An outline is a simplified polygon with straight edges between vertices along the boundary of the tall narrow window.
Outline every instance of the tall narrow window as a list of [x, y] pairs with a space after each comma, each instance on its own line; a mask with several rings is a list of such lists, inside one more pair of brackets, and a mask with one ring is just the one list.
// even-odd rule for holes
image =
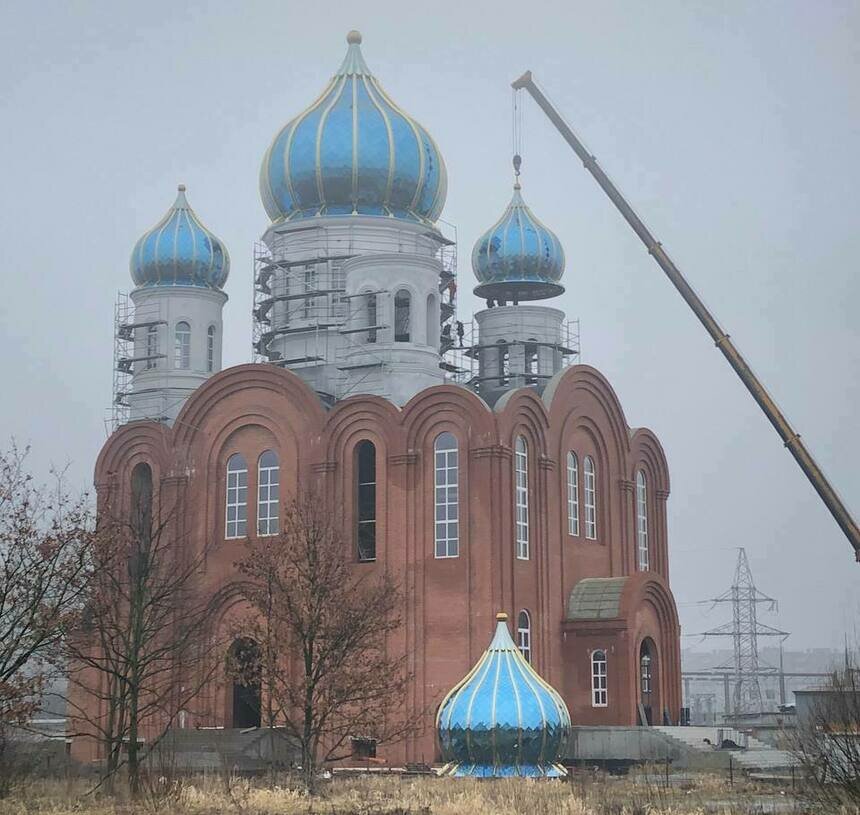
[[426, 344], [433, 347], [438, 347], [439, 327], [436, 316], [435, 299], [434, 295], [429, 295], [426, 304], [426, 323], [425, 327], [426, 337]]
[[176, 369], [190, 369], [190, 356], [191, 330], [188, 322], [182, 321], [176, 324], [175, 335], [174, 364]]
[[216, 329], [214, 325], [210, 325], [207, 331], [207, 372], [213, 372], [215, 368], [215, 341]]
[[147, 328], [146, 339], [146, 346], [145, 353], [146, 359], [145, 368], [148, 370], [156, 368], [158, 351], [158, 329], [156, 325], [151, 325]]
[[435, 468], [435, 558], [457, 557], [459, 553], [459, 492], [458, 447], [456, 438], [448, 431], [436, 437], [434, 448]]
[[410, 326], [411, 294], [406, 290], [400, 290], [395, 294], [394, 307], [394, 338], [395, 342], [410, 342]]
[[231, 456], [227, 463], [226, 500], [226, 515], [225, 538], [243, 538], [247, 533], [247, 493], [248, 473], [246, 461], [242, 455], [237, 453]]
[[[304, 268], [304, 291], [307, 293], [312, 292], [317, 288], [316, 281], [316, 267], [309, 265]], [[309, 319], [312, 314], [312, 307], [314, 304], [314, 298], [305, 298], [303, 305], [303, 319]]]
[[509, 372], [509, 355], [508, 346], [505, 340], [497, 340], [498, 352], [498, 365], [497, 374], [499, 378], [499, 386], [504, 386], [508, 384]]
[[274, 535], [278, 533], [279, 509], [279, 464], [277, 455], [272, 450], [267, 450], [259, 457], [258, 465], [257, 533], [262, 536]]
[[530, 338], [525, 344], [524, 348], [525, 362], [525, 371], [527, 375], [526, 384], [536, 384], [538, 380], [537, 376], [539, 372], [539, 347], [536, 338]]
[[518, 436], [516, 441], [515, 458], [515, 494], [516, 524], [516, 555], [518, 559], [529, 559], [529, 516], [528, 493], [528, 449], [526, 440], [522, 436]]
[[644, 650], [640, 658], [640, 668], [641, 692], [644, 697], [652, 693], [652, 659], [649, 651]]
[[638, 469], [636, 477], [636, 524], [638, 559], [638, 570], [647, 571], [649, 567], [648, 529], [647, 510], [647, 490], [645, 472]]
[[367, 333], [367, 343], [377, 343], [377, 330], [376, 328], [378, 320], [377, 294], [367, 294], [367, 324], [369, 329]]
[[148, 549], [151, 540], [152, 530], [153, 481], [151, 468], [148, 463], [141, 462], [133, 468], [131, 476], [131, 528], [133, 533], [136, 549]]
[[607, 656], [605, 651], [601, 650], [592, 651], [591, 660], [592, 700], [592, 707], [605, 707], [608, 703], [607, 670]]
[[372, 561], [376, 559], [376, 450], [372, 442], [365, 440], [359, 443], [356, 448], [356, 527], [357, 553], [359, 561]]
[[518, 615], [517, 628], [517, 646], [527, 662], [531, 663], [531, 624], [529, 612], [525, 610], [521, 610]]
[[595, 468], [593, 460], [590, 456], [584, 458], [585, 520], [585, 526], [586, 538], [591, 539], [596, 539], [597, 533], [596, 492], [596, 485]]
[[571, 451], [567, 457], [567, 497], [568, 519], [568, 531], [569, 535], [576, 536], [580, 535], [579, 524], [579, 495], [578, 472], [578, 462], [576, 454]]

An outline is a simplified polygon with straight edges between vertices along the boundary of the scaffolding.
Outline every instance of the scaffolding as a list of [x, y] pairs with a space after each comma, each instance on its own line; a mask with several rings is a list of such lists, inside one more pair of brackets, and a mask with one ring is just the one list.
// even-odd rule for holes
[[[391, 294], [388, 288], [348, 295], [346, 291], [344, 265], [348, 260], [365, 255], [399, 253], [426, 256], [426, 241], [428, 236], [438, 244], [440, 312], [439, 351], [456, 323], [457, 261], [455, 227], [442, 221], [439, 229], [416, 234], [402, 233], [395, 241], [390, 233], [369, 234], [331, 230], [328, 225], [313, 225], [274, 237], [271, 245], [258, 241], [254, 249], [253, 316], [253, 360], [301, 370], [330, 364], [338, 372], [327, 390], [318, 390], [323, 398], [332, 403], [362, 389], [361, 385], [373, 376], [385, 376], [390, 349], [381, 346], [376, 352], [371, 348], [378, 334], [392, 327], [364, 316], [375, 311], [370, 305], [370, 298]], [[364, 358], [360, 364], [349, 359], [361, 347]], [[287, 356], [278, 349], [278, 345], [292, 349]]]
[[[481, 344], [477, 325], [474, 316], [471, 320], [457, 324], [456, 336], [443, 338], [448, 340], [443, 366], [452, 381], [468, 387], [479, 394], [506, 388], [523, 378], [525, 386], [536, 386], [541, 388], [559, 371], [577, 362], [580, 357], [580, 319], [561, 321], [557, 342], [543, 342], [531, 339], [507, 339], [504, 345], [505, 351], [499, 362], [498, 370], [481, 374], [480, 362], [483, 351], [499, 351], [499, 344]], [[536, 360], [541, 348], [551, 350], [558, 359], [551, 372], [541, 370], [529, 360]], [[526, 363], [522, 372], [510, 370], [510, 357], [520, 351]]]
[[[111, 432], [131, 420], [144, 419], [162, 422], [168, 421], [170, 410], [185, 399], [194, 389], [177, 387], [167, 376], [167, 355], [161, 347], [167, 340], [164, 332], [157, 329], [168, 324], [160, 315], [158, 304], [151, 302], [144, 306], [135, 306], [128, 292], [118, 291], [114, 313], [114, 347], [112, 401], [106, 422]], [[150, 373], [148, 387], [134, 387], [134, 376], [146, 372]], [[142, 338], [138, 332], [145, 332]]]

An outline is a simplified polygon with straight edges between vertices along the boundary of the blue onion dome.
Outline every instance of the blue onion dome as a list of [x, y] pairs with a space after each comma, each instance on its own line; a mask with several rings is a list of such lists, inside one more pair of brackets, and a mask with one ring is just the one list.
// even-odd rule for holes
[[443, 209], [447, 192], [447, 172], [441, 153], [429, 133], [390, 98], [366, 65], [360, 49], [361, 34], [352, 30], [347, 36], [348, 50], [342, 65], [316, 101], [279, 131], [263, 158], [260, 177], [262, 203], [273, 223], [318, 215], [367, 215], [386, 216], [424, 223], [434, 223]]
[[537, 219], [523, 200], [519, 180], [516, 181], [511, 201], [501, 217], [475, 244], [472, 254], [472, 268], [480, 284], [473, 290], [477, 296], [491, 299], [521, 301], [544, 299], [562, 294], [565, 289], [559, 282], [565, 267], [564, 251], [557, 236]]
[[140, 237], [135, 246], [130, 259], [130, 270], [133, 281], [137, 287], [188, 286], [221, 290], [229, 275], [230, 259], [226, 246], [203, 225], [189, 205], [185, 195], [185, 185], [179, 185], [177, 197], [173, 205], [159, 222]]
[[446, 696], [439, 708], [436, 721], [445, 767], [442, 774], [458, 776], [496, 777], [504, 776], [558, 777], [566, 774], [564, 768], [557, 763], [567, 743], [571, 726], [569, 712], [561, 696], [537, 674], [513, 642], [507, 627], [507, 615], [501, 612], [497, 617], [496, 632], [488, 648], [469, 673]]

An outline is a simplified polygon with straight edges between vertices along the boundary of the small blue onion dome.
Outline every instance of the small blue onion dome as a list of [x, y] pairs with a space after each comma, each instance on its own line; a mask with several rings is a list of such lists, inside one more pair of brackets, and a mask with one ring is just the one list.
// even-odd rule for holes
[[472, 254], [472, 267], [479, 284], [474, 290], [477, 296], [492, 299], [522, 301], [544, 299], [564, 293], [564, 287], [558, 283], [566, 266], [564, 252], [558, 237], [537, 219], [522, 199], [520, 183], [516, 181], [511, 201], [501, 217], [475, 244]]
[[496, 632], [488, 648], [470, 672], [446, 696], [439, 708], [436, 721], [445, 767], [442, 774], [457, 776], [497, 777], [502, 776], [558, 777], [567, 773], [558, 762], [568, 741], [571, 725], [569, 712], [561, 696], [539, 676], [515, 645], [508, 631], [506, 614], [500, 612], [497, 616]]
[[185, 185], [179, 185], [176, 201], [159, 222], [140, 237], [135, 246], [130, 259], [130, 270], [133, 281], [137, 287], [193, 286], [220, 290], [224, 285], [229, 274], [230, 260], [226, 246], [203, 225], [189, 205], [185, 195]]
[[443, 157], [429, 133], [391, 100], [367, 66], [360, 50], [361, 36], [356, 30], [347, 35], [348, 50], [342, 65], [317, 100], [280, 130], [265, 154], [260, 173], [261, 198], [267, 214], [273, 222], [319, 215], [377, 215], [428, 223], [435, 222], [443, 208], [447, 192], [447, 174]]

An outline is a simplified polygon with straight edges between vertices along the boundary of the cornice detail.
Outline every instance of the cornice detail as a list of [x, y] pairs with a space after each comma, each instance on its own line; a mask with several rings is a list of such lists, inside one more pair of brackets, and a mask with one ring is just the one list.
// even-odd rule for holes
[[513, 454], [512, 450], [508, 447], [501, 445], [492, 445], [490, 446], [474, 448], [471, 451], [471, 457], [475, 459], [488, 458], [497, 458], [501, 459], [512, 460]]

